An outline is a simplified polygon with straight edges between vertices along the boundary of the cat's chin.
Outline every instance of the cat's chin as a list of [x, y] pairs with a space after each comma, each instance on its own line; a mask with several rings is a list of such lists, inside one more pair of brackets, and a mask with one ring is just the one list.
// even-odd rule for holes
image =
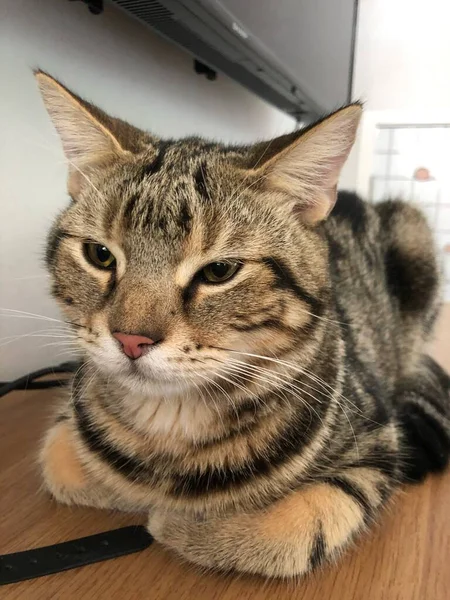
[[130, 374], [120, 374], [116, 375], [116, 379], [124, 390], [142, 395], [151, 397], [156, 396], [162, 396], [166, 398], [173, 397], [177, 397], [190, 391], [193, 387], [192, 383], [182, 378], [170, 378], [162, 379], [152, 376], [147, 376], [137, 372]]
[[179, 371], [173, 372], [164, 357], [153, 355], [152, 360], [136, 361], [131, 361], [117, 352], [115, 345], [109, 345], [107, 339], [102, 348], [88, 348], [88, 353], [92, 361], [109, 384], [115, 382], [126, 390], [145, 395], [152, 395], [156, 394], [167, 396], [180, 395], [192, 387], [188, 377], [181, 376]]

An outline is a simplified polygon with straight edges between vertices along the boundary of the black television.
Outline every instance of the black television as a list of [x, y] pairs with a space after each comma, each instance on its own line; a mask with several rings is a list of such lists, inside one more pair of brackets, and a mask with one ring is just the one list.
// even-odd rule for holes
[[306, 122], [351, 101], [352, 78], [357, 12], [357, 0], [112, 0], [115, 4], [168, 39], [190, 52], [196, 60], [197, 70], [213, 78], [216, 71], [225, 73], [250, 89], [259, 96], [302, 121]]

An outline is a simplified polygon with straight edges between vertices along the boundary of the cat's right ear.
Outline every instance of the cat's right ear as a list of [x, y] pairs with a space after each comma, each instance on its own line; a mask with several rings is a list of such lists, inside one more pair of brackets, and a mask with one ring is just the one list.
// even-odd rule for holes
[[69, 167], [69, 178], [68, 182], [69, 192], [76, 196], [87, 177], [90, 169], [106, 164], [131, 154], [140, 152], [151, 147], [151, 141], [148, 135], [120, 120], [112, 118], [96, 107], [77, 96], [52, 77], [38, 70], [35, 74], [44, 103], [62, 142], [63, 148]]
[[[336, 111], [309, 127], [277, 138], [264, 149], [262, 154], [263, 162], [251, 172], [261, 183], [262, 188], [272, 193], [278, 205], [283, 205], [305, 223], [313, 227], [328, 217], [336, 201], [339, 176], [355, 140], [358, 126], [362, 113], [362, 105], [357, 102]], [[262, 161], [259, 157], [257, 164]], [[261, 148], [259, 143], [256, 148]], [[272, 153], [265, 152], [269, 149]]]

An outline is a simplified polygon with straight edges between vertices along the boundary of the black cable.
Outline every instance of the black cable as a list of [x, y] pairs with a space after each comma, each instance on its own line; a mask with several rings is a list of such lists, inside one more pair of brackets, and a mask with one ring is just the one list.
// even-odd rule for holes
[[69, 373], [74, 372], [79, 367], [79, 363], [75, 361], [68, 361], [56, 366], [43, 368], [23, 376], [13, 381], [7, 382], [0, 382], [0, 398], [13, 390], [44, 389], [63, 385], [65, 380], [52, 380], [40, 382], [34, 381], [37, 379], [46, 375], [60, 373]]
[[[56, 387], [61, 387], [67, 381], [63, 379], [55, 379], [57, 380], [41, 381], [35, 381], [25, 382], [14, 387], [13, 391], [24, 390], [29, 390], [46, 389]], [[0, 389], [4, 386], [8, 385], [12, 382], [0, 382]]]

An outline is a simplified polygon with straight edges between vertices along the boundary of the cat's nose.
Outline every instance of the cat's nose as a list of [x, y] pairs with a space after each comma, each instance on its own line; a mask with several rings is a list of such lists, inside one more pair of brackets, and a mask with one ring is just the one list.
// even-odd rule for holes
[[113, 337], [118, 340], [125, 355], [134, 360], [146, 353], [149, 347], [157, 343], [161, 339], [152, 339], [143, 335], [129, 334], [118, 332], [113, 332]]

